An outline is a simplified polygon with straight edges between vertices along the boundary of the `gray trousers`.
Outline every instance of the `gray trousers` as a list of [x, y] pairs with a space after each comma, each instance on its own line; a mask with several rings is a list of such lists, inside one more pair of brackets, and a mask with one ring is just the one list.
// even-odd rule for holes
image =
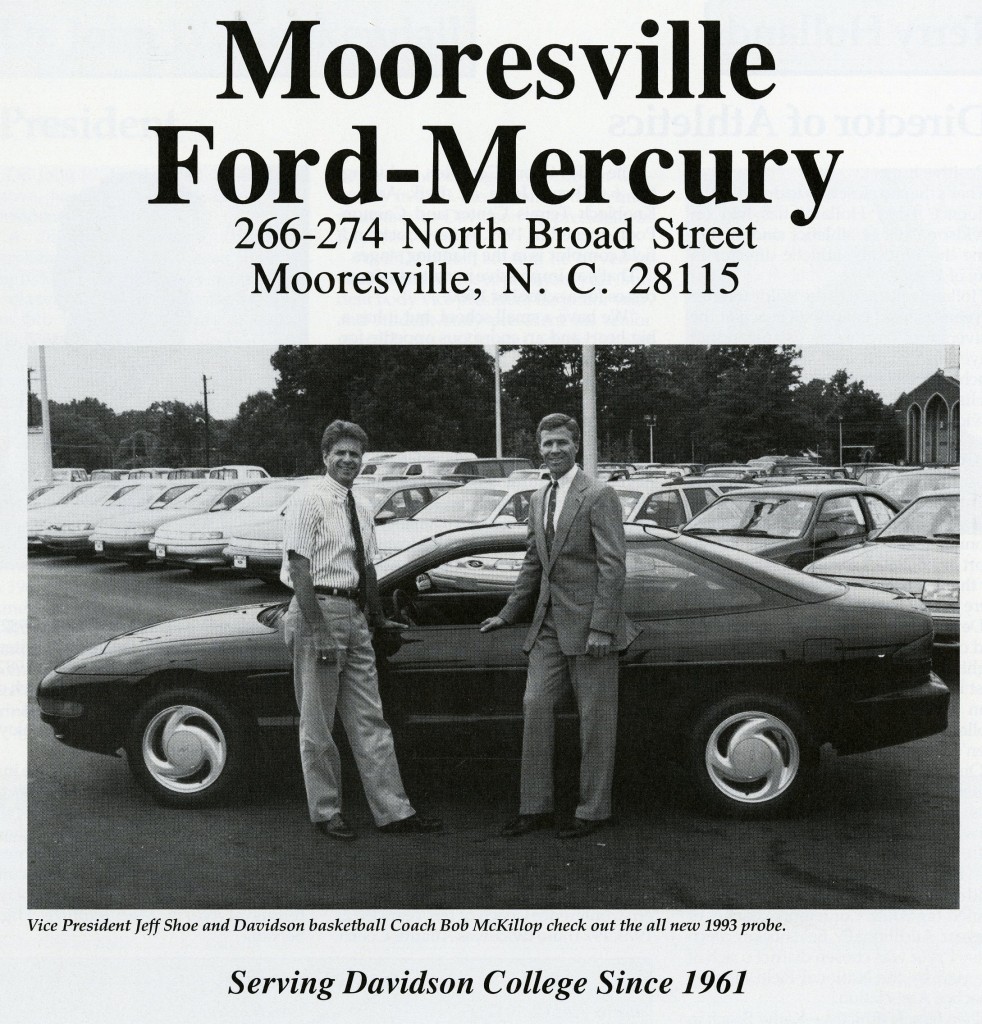
[[521, 778], [520, 814], [551, 813], [554, 809], [553, 767], [556, 705], [572, 689], [579, 710], [581, 751], [579, 793], [576, 817], [585, 820], [603, 820], [612, 816], [611, 795], [615, 758], [618, 694], [618, 656], [616, 652], [600, 658], [563, 655], [549, 613], [530, 651], [528, 676], [524, 700], [524, 721]]
[[350, 599], [318, 595], [320, 607], [334, 642], [334, 654], [330, 660], [319, 659], [312, 632], [294, 598], [285, 617], [285, 639], [292, 656], [296, 697], [300, 713], [300, 752], [311, 822], [317, 823], [342, 813], [340, 755], [332, 736], [335, 712], [340, 716], [362, 780], [370, 810], [377, 826], [410, 817], [414, 812], [404, 790], [396, 758], [391, 731], [383, 716], [374, 652], [365, 615]]

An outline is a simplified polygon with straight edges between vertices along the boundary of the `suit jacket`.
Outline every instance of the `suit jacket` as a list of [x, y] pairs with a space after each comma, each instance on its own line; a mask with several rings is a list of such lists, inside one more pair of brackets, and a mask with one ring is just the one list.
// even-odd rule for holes
[[614, 650], [624, 650], [640, 632], [625, 616], [622, 605], [626, 571], [626, 545], [621, 505], [614, 490], [604, 484], [592, 480], [577, 468], [559, 516], [551, 552], [547, 554], [543, 522], [548, 484], [532, 496], [528, 521], [528, 544], [524, 563], [514, 589], [499, 617], [510, 624], [521, 620], [535, 607], [523, 650], [529, 652], [539, 632], [550, 603], [561, 650], [566, 656], [585, 655], [588, 635], [592, 628], [612, 635]]

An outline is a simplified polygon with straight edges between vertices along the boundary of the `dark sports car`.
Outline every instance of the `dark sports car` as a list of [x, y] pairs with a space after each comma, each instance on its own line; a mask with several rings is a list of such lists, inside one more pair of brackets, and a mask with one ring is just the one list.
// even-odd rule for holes
[[[655, 773], [665, 757], [680, 762], [698, 794], [716, 810], [750, 816], [772, 813], [799, 802], [814, 777], [824, 742], [844, 755], [897, 744], [946, 729], [949, 691], [931, 672], [932, 623], [924, 604], [907, 594], [843, 586], [728, 548], [653, 527], [628, 526], [629, 576], [625, 603], [643, 633], [622, 655], [619, 761], [626, 772]], [[65, 744], [109, 755], [124, 749], [136, 778], [157, 800], [191, 808], [227, 796], [262, 758], [267, 727], [296, 725], [291, 669], [281, 632], [282, 605], [251, 605], [163, 622], [110, 639], [61, 665], [41, 682], [37, 695], [42, 717]], [[450, 560], [487, 551], [521, 551], [526, 528], [512, 524], [458, 529], [429, 538], [378, 563], [386, 613], [404, 626], [376, 636], [385, 707], [401, 749], [436, 740], [439, 750], [475, 754], [491, 748], [498, 757], [518, 753], [526, 663], [521, 647], [527, 627], [518, 625], [482, 635], [477, 624], [500, 609], [508, 594], [440, 592], [429, 571]], [[574, 712], [566, 707], [561, 727], [570, 724]]]

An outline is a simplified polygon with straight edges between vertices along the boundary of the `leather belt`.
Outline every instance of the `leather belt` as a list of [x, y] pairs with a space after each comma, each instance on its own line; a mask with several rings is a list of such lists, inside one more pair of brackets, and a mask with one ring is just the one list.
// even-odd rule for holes
[[315, 593], [323, 595], [331, 596], [349, 599], [357, 602], [360, 596], [357, 588], [343, 588], [315, 585], [314, 588]]

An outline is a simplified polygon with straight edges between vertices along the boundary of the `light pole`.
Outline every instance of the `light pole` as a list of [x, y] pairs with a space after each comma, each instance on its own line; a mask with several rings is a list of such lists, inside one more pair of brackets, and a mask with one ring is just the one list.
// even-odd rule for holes
[[648, 414], [643, 418], [649, 430], [649, 462], [654, 463], [653, 452], [653, 434], [657, 421], [657, 416], [653, 414]]
[[843, 463], [843, 418], [840, 414], [838, 417], [839, 441], [839, 466], [842, 467]]

